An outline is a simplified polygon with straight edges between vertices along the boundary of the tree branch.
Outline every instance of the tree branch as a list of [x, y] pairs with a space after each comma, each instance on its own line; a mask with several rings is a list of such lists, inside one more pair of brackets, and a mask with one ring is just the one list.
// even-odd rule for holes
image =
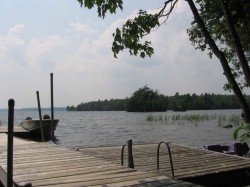
[[[166, 17], [166, 19], [159, 25], [161, 25], [166, 22], [169, 17], [169, 16], [172, 12], [175, 6], [178, 1], [179, 0], [169, 0], [165, 2], [163, 7], [156, 16], [158, 19], [162, 17]], [[170, 9], [167, 11], [168, 12], [164, 14], [165, 10], [167, 7], [167, 6], [170, 2]]]

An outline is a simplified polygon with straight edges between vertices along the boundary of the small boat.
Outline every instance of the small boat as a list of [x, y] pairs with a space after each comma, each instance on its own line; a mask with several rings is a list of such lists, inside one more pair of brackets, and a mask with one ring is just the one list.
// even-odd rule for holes
[[204, 149], [212, 151], [219, 152], [227, 154], [236, 155], [250, 158], [250, 149], [247, 143], [246, 143], [235, 142], [228, 146], [220, 145], [221, 144], [205, 145], [203, 147]]
[[[40, 124], [40, 120], [34, 120], [29, 117], [27, 117], [26, 120], [22, 121], [20, 125], [23, 129], [27, 130], [29, 135], [28, 137], [32, 139], [38, 139], [36, 140], [42, 139], [41, 132]], [[51, 120], [49, 116], [47, 115], [45, 115], [42, 120], [43, 131], [44, 133], [44, 138], [46, 141], [51, 140]], [[54, 119], [53, 121], [52, 128], [53, 133], [56, 129], [57, 125], [59, 121], [59, 119]]]

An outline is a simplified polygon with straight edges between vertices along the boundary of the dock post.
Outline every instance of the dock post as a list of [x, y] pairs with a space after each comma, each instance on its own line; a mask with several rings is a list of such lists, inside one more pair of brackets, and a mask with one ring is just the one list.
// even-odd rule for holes
[[8, 102], [8, 108], [9, 106], [8, 113], [8, 142], [7, 165], [7, 187], [12, 187], [13, 185], [13, 134], [14, 116], [14, 109], [15, 101], [12, 99], [11, 98]]
[[40, 123], [41, 132], [42, 142], [46, 141], [44, 140], [45, 138], [44, 137], [44, 133], [42, 121], [41, 108], [40, 104], [39, 91], [36, 91], [37, 96], [38, 108]]
[[133, 156], [132, 151], [132, 141], [133, 140], [129, 139], [127, 144], [128, 150], [128, 167], [130, 168], [134, 168]]
[[51, 84], [51, 140], [54, 141], [54, 132], [53, 128], [54, 114], [54, 107], [53, 92], [53, 73], [51, 73], [50, 76], [51, 80], [50, 78]]

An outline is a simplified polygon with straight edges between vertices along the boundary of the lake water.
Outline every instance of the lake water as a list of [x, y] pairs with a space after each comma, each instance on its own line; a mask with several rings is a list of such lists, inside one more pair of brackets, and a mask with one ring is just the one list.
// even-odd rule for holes
[[[176, 121], [157, 121], [149, 122], [146, 120], [149, 115], [162, 116], [164, 119], [166, 116], [170, 117], [174, 115], [199, 114], [213, 116], [227, 115], [225, 116], [235, 115], [240, 116], [241, 110], [213, 110], [207, 111], [203, 111], [172, 112], [172, 111], [157, 113], [129, 113], [124, 111], [120, 112], [113, 111], [107, 112], [77, 112], [55, 111], [55, 118], [61, 119], [60, 120], [55, 133], [57, 144], [68, 147], [89, 147], [106, 146], [123, 145], [128, 139], [132, 139], [134, 144], [149, 143], [159, 143], [160, 141], [164, 141], [198, 147], [207, 144], [230, 144], [234, 142], [232, 134], [233, 134], [234, 128], [227, 129], [218, 124], [218, 118], [214, 119], [197, 122], [191, 122], [178, 120]], [[38, 112], [34, 111], [22, 111], [16, 110], [14, 123], [17, 125], [28, 116], [32, 117], [34, 119], [38, 119]], [[0, 111], [0, 118], [3, 124], [6, 125], [8, 120], [7, 111]], [[41, 112], [44, 114], [47, 112]]]

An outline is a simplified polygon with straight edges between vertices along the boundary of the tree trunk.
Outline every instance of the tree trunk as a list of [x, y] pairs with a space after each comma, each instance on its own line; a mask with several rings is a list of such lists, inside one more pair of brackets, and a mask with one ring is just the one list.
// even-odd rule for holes
[[201, 30], [205, 38], [207, 43], [210, 47], [213, 52], [217, 57], [220, 61], [221, 64], [224, 71], [224, 75], [225, 75], [240, 105], [243, 111], [244, 115], [243, 114], [245, 123], [250, 123], [250, 110], [248, 104], [245, 99], [233, 75], [230, 67], [224, 53], [221, 51], [219, 49], [212, 38], [207, 29], [202, 19], [199, 14], [197, 9], [193, 1], [194, 0], [185, 0], [187, 1], [194, 16], [194, 18], [196, 22]]
[[228, 6], [224, 1], [225, 0], [219, 0], [221, 1], [221, 5], [226, 19], [229, 31], [234, 43], [236, 51], [239, 61], [240, 64], [242, 68], [248, 87], [250, 87], [250, 71], [248, 63], [245, 55], [244, 52], [240, 39], [232, 21], [232, 17]]

